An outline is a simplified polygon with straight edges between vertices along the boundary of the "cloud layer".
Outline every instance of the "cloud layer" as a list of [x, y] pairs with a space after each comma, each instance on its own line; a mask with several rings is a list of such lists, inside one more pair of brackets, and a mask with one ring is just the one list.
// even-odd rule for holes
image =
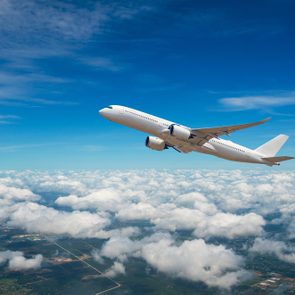
[[[292, 241], [294, 234], [294, 198], [295, 188], [293, 172], [224, 171], [205, 171], [187, 170], [167, 171], [146, 170], [142, 171], [72, 171], [68, 172], [4, 171], [0, 173], [0, 218], [4, 224], [31, 232], [60, 237], [66, 236], [76, 238], [97, 238], [105, 240], [102, 247], [91, 254], [101, 264], [106, 259], [111, 259], [113, 264], [105, 274], [110, 277], [126, 274], [125, 266], [130, 257], [143, 260], [157, 270], [170, 276], [195, 281], [201, 281], [210, 286], [229, 288], [248, 278], [250, 274], [245, 268], [245, 258], [227, 246], [215, 241], [220, 238], [226, 241], [242, 238], [253, 242], [244, 246], [241, 250], [253, 255], [275, 255], [278, 259], [290, 263], [295, 263]], [[287, 231], [283, 233], [279, 232], [274, 235], [267, 228], [273, 225], [282, 225]], [[13, 266], [27, 262], [25, 258], [17, 258]], [[187, 236], [181, 235], [183, 231], [187, 232]]]

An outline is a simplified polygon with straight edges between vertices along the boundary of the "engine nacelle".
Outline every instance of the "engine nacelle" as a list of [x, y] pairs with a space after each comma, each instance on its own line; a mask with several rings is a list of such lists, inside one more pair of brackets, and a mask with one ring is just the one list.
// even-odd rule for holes
[[170, 134], [178, 139], [185, 140], [189, 140], [187, 139], [192, 138], [191, 132], [187, 129], [178, 125], [174, 124], [173, 124], [168, 127], [169, 131], [170, 129]]
[[168, 148], [164, 140], [161, 139], [157, 137], [152, 136], [148, 136], [146, 139], [145, 144], [148, 148], [159, 151], [163, 151], [163, 150]]

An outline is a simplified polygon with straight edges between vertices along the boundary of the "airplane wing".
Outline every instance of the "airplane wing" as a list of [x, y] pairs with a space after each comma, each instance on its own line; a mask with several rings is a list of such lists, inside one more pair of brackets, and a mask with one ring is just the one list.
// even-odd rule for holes
[[217, 137], [224, 135], [227, 135], [235, 131], [255, 126], [262, 124], [269, 120], [270, 120], [270, 118], [266, 118], [266, 119], [256, 122], [237, 125], [227, 126], [217, 127], [201, 128], [191, 129], [191, 133], [196, 136], [192, 139], [192, 142], [199, 144], [197, 145], [202, 145], [208, 141], [212, 138]]

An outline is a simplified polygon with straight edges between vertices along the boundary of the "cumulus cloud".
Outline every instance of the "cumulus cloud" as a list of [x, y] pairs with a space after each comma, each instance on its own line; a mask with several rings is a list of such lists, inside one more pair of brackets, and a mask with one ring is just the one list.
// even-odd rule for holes
[[8, 186], [4, 184], [0, 184], [0, 198], [1, 200], [14, 201], [35, 201], [39, 199], [39, 196], [35, 194], [31, 191], [29, 189], [23, 188], [19, 188], [11, 186]]
[[102, 210], [114, 210], [117, 204], [121, 202], [121, 197], [120, 192], [112, 189], [101, 189], [83, 197], [79, 197], [75, 195], [71, 195], [64, 197], [60, 197], [54, 202], [57, 204], [63, 206], [69, 206], [75, 209], [87, 209], [96, 208]]
[[103, 247], [95, 253], [96, 257], [101, 257], [99, 258], [106, 257], [112, 259], [117, 259], [121, 261], [124, 261], [128, 259], [128, 257], [132, 256], [136, 257], [140, 257], [140, 251], [144, 245], [152, 242], [156, 242], [162, 239], [169, 239], [171, 238], [170, 234], [162, 232], [157, 232], [150, 236], [147, 236], [141, 239], [132, 239], [129, 237], [119, 236], [115, 236], [111, 237], [108, 241], [104, 243]]
[[83, 183], [77, 179], [72, 179], [67, 176], [60, 173], [55, 174], [57, 175], [52, 175], [48, 174], [42, 175], [37, 176], [37, 179], [35, 179], [34, 186], [36, 189], [42, 192], [47, 192], [45, 191], [63, 193], [65, 194], [68, 193], [76, 193], [83, 192], [85, 191], [85, 187]]
[[223, 246], [219, 246], [208, 244], [203, 239], [185, 241], [181, 244], [176, 244], [170, 235], [164, 234], [157, 234], [147, 237], [140, 240], [132, 240], [128, 238], [112, 238], [105, 243], [99, 254], [99, 258], [105, 257], [113, 259], [118, 259], [123, 262], [130, 257], [142, 258], [156, 269], [169, 275], [195, 281], [201, 281], [211, 286], [216, 286], [224, 288], [228, 288], [236, 284], [249, 276], [248, 272], [242, 269], [243, 265], [243, 259], [231, 250], [227, 249]]
[[104, 188], [90, 191], [90, 193], [83, 196], [71, 195], [57, 198], [55, 202], [57, 205], [64, 206], [68, 206], [74, 209], [94, 209], [111, 211], [115, 211], [125, 202], [131, 200], [137, 200], [141, 198], [144, 194], [144, 192], [135, 190], [130, 190], [107, 188]]
[[43, 260], [43, 256], [40, 254], [35, 255], [31, 258], [26, 258], [24, 257], [24, 253], [19, 251], [12, 251], [8, 250], [6, 251], [1, 251], [0, 254], [0, 265], [4, 264], [8, 261], [8, 269], [12, 271], [21, 271], [33, 269], [37, 269], [41, 267], [41, 264]]
[[264, 239], [260, 238], [256, 238], [253, 245], [249, 250], [253, 252], [264, 254], [271, 254], [276, 255], [279, 259], [289, 263], [295, 263], [295, 247], [291, 246], [287, 246], [284, 242], [280, 241]]
[[203, 219], [198, 225], [196, 230], [194, 231], [194, 235], [200, 237], [217, 236], [230, 238], [234, 238], [240, 236], [255, 236], [260, 235], [263, 231], [262, 227], [266, 224], [264, 220], [261, 216], [254, 213], [250, 213], [245, 215], [236, 215], [228, 213], [219, 213], [208, 219]]
[[102, 237], [106, 236], [103, 230], [103, 228], [110, 224], [109, 220], [106, 216], [85, 212], [75, 211], [71, 212], [59, 211], [53, 208], [51, 208], [35, 203], [30, 202], [23, 204], [17, 204], [12, 206], [8, 223], [11, 226], [20, 227], [25, 229], [30, 232], [38, 232], [46, 234], [69, 235], [69, 236], [85, 238], [90, 237]]
[[44, 257], [40, 254], [37, 255], [30, 259], [26, 259], [25, 257], [21, 256], [15, 256], [9, 261], [9, 265], [8, 266], [10, 270], [17, 271], [23, 270], [36, 269], [40, 268], [43, 258]]
[[214, 203], [210, 203], [206, 197], [202, 194], [199, 192], [191, 192], [189, 193], [183, 194], [178, 197], [177, 196], [176, 202], [179, 204], [197, 209], [204, 213], [213, 214], [218, 212], [218, 210], [215, 204]]
[[143, 220], [147, 219], [159, 229], [164, 229], [174, 231], [183, 229], [188, 230], [194, 230], [194, 235], [198, 237], [206, 237], [217, 236], [230, 238], [234, 238], [238, 236], [243, 236], [260, 235], [263, 231], [263, 227], [265, 224], [263, 217], [254, 213], [251, 213], [243, 215], [237, 215], [229, 213], [223, 213], [221, 212], [214, 214], [217, 210], [215, 206], [210, 204], [201, 202], [201, 204], [196, 204], [198, 209], [182, 208], [184, 207], [179, 208], [172, 204], [163, 204], [156, 208], [148, 204], [140, 203], [132, 205], [119, 211], [117, 217], [122, 220], [135, 220], [139, 219]]
[[[22, 188], [14, 187], [12, 183], [13, 181], [12, 179], [8, 178], [4, 178], [0, 183], [0, 221], [6, 220], [9, 216], [9, 210], [10, 206], [11, 206], [17, 202], [32, 201], [37, 201], [41, 198], [36, 194], [35, 194], [30, 190], [26, 188]], [[18, 183], [17, 180], [16, 183]]]
[[107, 257], [113, 259], [118, 259], [121, 261], [125, 261], [128, 257], [129, 256], [134, 255], [141, 247], [142, 242], [136, 241], [134, 241], [127, 237], [113, 237], [106, 242], [100, 252], [95, 255], [99, 255], [96, 257]]
[[114, 263], [108, 271], [104, 273], [105, 276], [113, 278], [114, 277], [121, 274], [125, 274], [125, 269], [124, 265], [120, 262], [115, 261]]
[[149, 220], [155, 217], [156, 217], [157, 212], [156, 208], [151, 205], [152, 204], [141, 202], [137, 203], [134, 203], [130, 204], [130, 206], [122, 208], [116, 215], [120, 220]]
[[225, 288], [229, 288], [244, 279], [249, 275], [246, 271], [241, 270], [242, 258], [238, 256], [223, 246], [218, 246], [207, 244], [202, 239], [198, 240], [185, 241], [179, 246], [175, 245], [171, 240], [164, 239], [157, 242], [145, 245], [142, 250], [142, 256], [147, 262], [160, 271], [171, 275], [177, 277], [188, 279], [194, 281], [201, 281], [210, 286], [216, 286]]

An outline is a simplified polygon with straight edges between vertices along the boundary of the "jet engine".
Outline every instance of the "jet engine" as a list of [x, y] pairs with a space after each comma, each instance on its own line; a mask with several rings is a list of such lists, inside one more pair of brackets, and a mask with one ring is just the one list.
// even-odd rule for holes
[[187, 129], [178, 125], [174, 124], [173, 124], [168, 127], [169, 131], [170, 129], [170, 134], [178, 139], [185, 140], [189, 140], [187, 139], [192, 138], [192, 136], [191, 132]]
[[163, 151], [163, 150], [168, 148], [166, 144], [165, 145], [165, 141], [157, 137], [152, 136], [148, 136], [146, 139], [145, 144], [148, 148], [159, 151]]

